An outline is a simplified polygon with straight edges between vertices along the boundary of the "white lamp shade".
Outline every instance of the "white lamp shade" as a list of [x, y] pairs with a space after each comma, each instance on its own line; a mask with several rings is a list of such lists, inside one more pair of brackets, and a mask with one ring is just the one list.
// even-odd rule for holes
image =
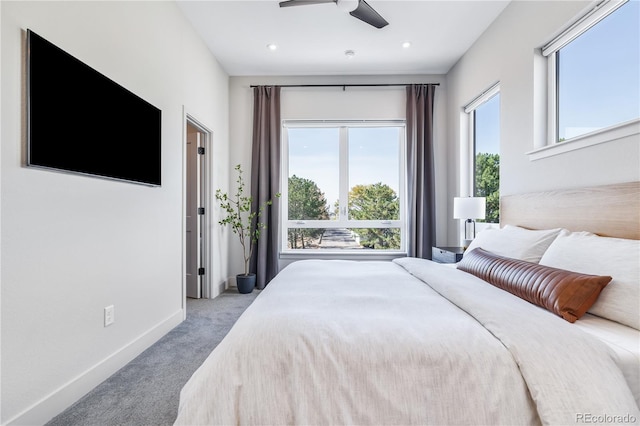
[[486, 201], [486, 197], [454, 197], [453, 217], [456, 219], [485, 219]]

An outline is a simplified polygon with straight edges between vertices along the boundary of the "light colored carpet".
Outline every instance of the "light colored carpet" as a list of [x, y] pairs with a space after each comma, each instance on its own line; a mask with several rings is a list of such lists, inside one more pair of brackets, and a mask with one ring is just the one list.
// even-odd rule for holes
[[232, 327], [237, 319], [259, 294], [257, 290], [249, 294], [240, 294], [234, 288], [213, 299], [187, 299], [187, 319], [149, 348], [66, 410], [45, 425], [50, 426], [153, 426], [172, 425], [177, 415], [180, 390], [186, 382]]

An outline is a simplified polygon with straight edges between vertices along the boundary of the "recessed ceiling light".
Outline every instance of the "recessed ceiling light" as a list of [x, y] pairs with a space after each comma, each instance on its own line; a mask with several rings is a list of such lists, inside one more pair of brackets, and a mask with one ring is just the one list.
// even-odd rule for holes
[[275, 44], [271, 43], [267, 45], [267, 48], [272, 51], [274, 51], [279, 47]]
[[347, 50], [344, 52], [345, 56], [349, 59], [351, 59], [355, 56], [355, 52], [352, 50]]
[[411, 43], [410, 41], [406, 41], [402, 43], [402, 47], [405, 49], [409, 49], [407, 48], [411, 47]]

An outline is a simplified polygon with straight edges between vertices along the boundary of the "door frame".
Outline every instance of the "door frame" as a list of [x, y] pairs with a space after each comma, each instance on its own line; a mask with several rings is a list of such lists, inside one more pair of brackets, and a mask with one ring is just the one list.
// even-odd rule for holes
[[205, 273], [202, 278], [202, 285], [201, 292], [202, 298], [210, 298], [212, 294], [211, 283], [212, 272], [211, 251], [211, 239], [212, 197], [211, 193], [212, 159], [213, 132], [186, 110], [183, 105], [183, 115], [182, 160], [182, 305], [184, 314], [186, 319], [186, 278], [187, 262], [186, 247], [187, 211], [187, 130], [188, 124], [198, 129], [203, 135], [202, 145], [205, 149], [201, 179], [203, 192], [202, 207], [206, 208], [202, 227], [202, 233], [204, 241], [202, 248], [203, 265], [199, 265], [205, 268]]

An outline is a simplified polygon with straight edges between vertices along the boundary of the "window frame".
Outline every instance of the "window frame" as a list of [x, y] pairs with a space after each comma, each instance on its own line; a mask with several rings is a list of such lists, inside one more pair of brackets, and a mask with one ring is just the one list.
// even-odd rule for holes
[[[463, 108], [464, 113], [467, 114], [468, 120], [468, 141], [469, 157], [468, 161], [469, 177], [469, 196], [475, 196], [476, 192], [476, 137], [475, 130], [476, 128], [475, 113], [477, 109], [495, 97], [501, 94], [500, 87], [500, 82], [497, 82], [484, 91], [465, 106]], [[481, 223], [492, 224], [492, 222], [478, 222]]]
[[[407, 230], [406, 217], [407, 187], [406, 164], [406, 120], [402, 119], [376, 120], [328, 120], [286, 119], [282, 122], [281, 151], [281, 209], [279, 245], [280, 258], [295, 257], [351, 257], [390, 258], [407, 255]], [[356, 127], [397, 127], [401, 128], [399, 144], [399, 190], [400, 208], [398, 220], [349, 220], [348, 215], [348, 199], [349, 187], [348, 150], [349, 146], [348, 129]], [[288, 215], [289, 144], [288, 128], [339, 128], [339, 199], [342, 205], [340, 209], [340, 220], [289, 220]], [[356, 250], [342, 249], [291, 249], [287, 247], [288, 230], [292, 228], [320, 228], [329, 229], [352, 228], [395, 228], [400, 229], [400, 249], [389, 249]]]
[[602, 0], [593, 7], [580, 18], [548, 43], [541, 48], [541, 55], [546, 58], [547, 106], [546, 145], [527, 153], [531, 155], [532, 160], [542, 158], [559, 153], [565, 152], [637, 134], [640, 128], [640, 118], [618, 123], [587, 133], [559, 141], [558, 78], [557, 54], [561, 49], [592, 28], [629, 1]]

